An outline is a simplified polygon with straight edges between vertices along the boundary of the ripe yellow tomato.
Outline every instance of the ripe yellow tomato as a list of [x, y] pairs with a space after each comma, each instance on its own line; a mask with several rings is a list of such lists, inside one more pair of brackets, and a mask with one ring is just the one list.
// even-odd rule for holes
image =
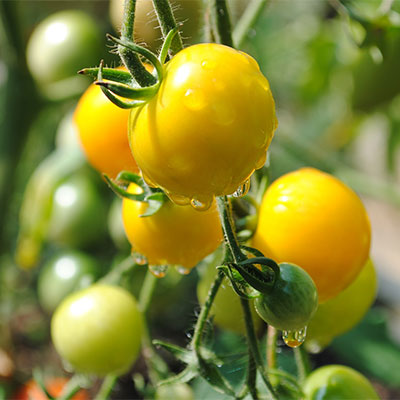
[[[168, 200], [157, 213], [146, 217], [140, 217], [146, 210], [148, 205], [142, 202], [125, 199], [123, 201], [122, 214], [126, 235], [134, 250], [147, 258], [149, 265], [178, 265], [188, 269], [193, 267], [206, 256], [214, 251], [222, 241], [222, 230], [217, 210], [215, 205], [205, 212], [200, 212], [189, 206], [178, 206]], [[131, 184], [127, 190], [131, 193], [140, 193], [141, 189], [136, 184]]]
[[129, 147], [128, 134], [128, 128], [129, 110], [122, 109], [110, 102], [98, 86], [92, 84], [83, 95], [79, 101], [74, 114], [74, 118], [84, 152], [90, 164], [99, 171], [108, 175], [113, 179], [122, 170], [137, 172], [138, 169]]
[[306, 343], [307, 349], [312, 352], [317, 352], [321, 350], [331, 342], [336, 337], [348, 331], [358, 324], [368, 310], [375, 299], [377, 288], [377, 282], [376, 273], [372, 261], [368, 260], [366, 264], [355, 280], [344, 290], [335, 297], [319, 305], [314, 315], [308, 325]]
[[353, 281], [367, 261], [370, 245], [370, 223], [365, 209], [359, 197], [348, 187], [333, 176], [312, 168], [304, 168], [282, 176], [271, 185], [265, 194], [260, 209], [259, 222], [253, 240], [253, 246], [278, 262], [288, 262], [297, 264], [307, 271], [314, 281], [318, 289], [319, 301], [323, 302], [337, 295]]
[[131, 114], [129, 134], [132, 151], [145, 180], [152, 186], [160, 187], [178, 204], [191, 204], [199, 209], [207, 209], [212, 203], [215, 196], [231, 194], [244, 185], [254, 171], [264, 164], [267, 150], [277, 125], [275, 113], [275, 107], [268, 81], [262, 74], [255, 60], [247, 54], [219, 44], [210, 43], [190, 46], [180, 52], [165, 65], [165, 75], [158, 92], [145, 106]]

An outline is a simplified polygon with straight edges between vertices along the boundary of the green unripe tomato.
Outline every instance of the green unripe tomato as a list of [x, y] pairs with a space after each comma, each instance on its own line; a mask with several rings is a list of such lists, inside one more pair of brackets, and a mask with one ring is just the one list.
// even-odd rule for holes
[[37, 287], [39, 302], [43, 309], [49, 313], [52, 313], [60, 303], [67, 295], [76, 290], [82, 289], [90, 285], [96, 280], [99, 275], [99, 270], [96, 259], [84, 253], [74, 250], [70, 251], [66, 251], [56, 255], [47, 262], [42, 268], [39, 273], [38, 280], [38, 287]]
[[255, 300], [255, 308], [260, 317], [269, 324], [278, 329], [284, 331], [294, 331], [303, 329], [307, 324], [317, 308], [318, 302], [318, 296], [316, 287], [313, 281], [306, 271], [296, 265], [287, 263], [280, 263], [280, 274], [274, 286], [269, 293], [260, 294], [262, 295]]
[[68, 178], [55, 189], [52, 201], [51, 212], [47, 234], [47, 239], [52, 242], [65, 246], [76, 247], [83, 247], [96, 240], [101, 238], [105, 231], [106, 207], [94, 181], [92, 181], [89, 175], [83, 172], [79, 172]]
[[41, 21], [34, 30], [27, 44], [27, 62], [30, 72], [39, 85], [43, 87], [62, 81], [68, 78], [76, 77], [76, 72], [85, 67], [96, 65], [102, 53], [102, 34], [99, 29], [98, 25], [89, 15], [82, 11], [76, 10], [64, 10], [53, 14]]
[[138, 356], [141, 341], [142, 327], [142, 318], [135, 299], [130, 293], [120, 287], [101, 284], [95, 284], [88, 288], [72, 294], [65, 299], [56, 310], [51, 321], [51, 334], [54, 345], [60, 356], [78, 372], [93, 374], [103, 376], [110, 373], [119, 374], [126, 372]]
[[319, 304], [317, 310], [308, 325], [305, 345], [309, 351], [314, 352], [319, 351], [328, 345], [336, 337], [348, 331], [358, 324], [372, 304], [376, 296], [377, 286], [377, 281], [376, 274], [372, 260], [368, 261], [353, 283], [335, 297], [323, 303]]
[[380, 399], [370, 382], [361, 374], [355, 370], [346, 366], [336, 365], [329, 365], [318, 369], [311, 373], [307, 378], [303, 386], [303, 391], [305, 395], [305, 400], [337, 400], [341, 399], [364, 400], [371, 400]]
[[[217, 293], [210, 311], [210, 316], [213, 316], [213, 322], [217, 327], [244, 335], [246, 331], [245, 323], [239, 296], [234, 291], [227, 278], [225, 278]], [[207, 268], [204, 274], [201, 278], [197, 286], [197, 294], [200, 304], [204, 304], [209, 289], [216, 276], [217, 271], [215, 263], [210, 263]], [[262, 321], [255, 311], [253, 307], [251, 307], [253, 319], [256, 329], [260, 328]]]

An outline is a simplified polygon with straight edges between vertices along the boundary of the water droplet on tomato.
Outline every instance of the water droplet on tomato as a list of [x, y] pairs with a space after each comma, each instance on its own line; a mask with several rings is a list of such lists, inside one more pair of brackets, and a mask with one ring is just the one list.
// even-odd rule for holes
[[212, 198], [206, 198], [201, 200], [196, 198], [191, 199], [191, 203], [192, 207], [199, 211], [204, 211], [210, 208], [210, 207], [212, 203]]
[[218, 124], [224, 126], [229, 125], [233, 123], [235, 119], [235, 112], [231, 105], [226, 102], [214, 102], [211, 107], [213, 112], [213, 120]]
[[161, 278], [165, 277], [168, 267], [168, 265], [149, 265], [149, 269], [152, 274], [157, 278]]
[[211, 70], [216, 68], [217, 64], [215, 60], [208, 60], [206, 59], [202, 61], [201, 66], [204, 69]]
[[243, 184], [239, 186], [237, 190], [233, 193], [233, 197], [239, 198], [245, 196], [248, 192], [250, 188], [250, 179], [247, 179]]
[[294, 348], [298, 347], [305, 341], [306, 335], [306, 331], [307, 327], [303, 328], [299, 330], [287, 331], [282, 331], [282, 338], [287, 346]]
[[191, 269], [181, 266], [176, 266], [176, 268], [177, 272], [183, 275], [188, 275], [191, 271]]
[[183, 195], [180, 195], [167, 192], [167, 196], [169, 197], [172, 202], [178, 205], [184, 206], [185, 205], [189, 205], [191, 200], [190, 198]]
[[262, 155], [259, 159], [256, 164], [255, 169], [259, 169], [263, 167], [266, 161], [267, 157], [267, 152], [263, 153]]
[[132, 255], [133, 258], [135, 263], [139, 265], [146, 265], [148, 261], [147, 262], [147, 258], [143, 255], [139, 253], [133, 252]]
[[203, 93], [200, 89], [188, 89], [185, 93], [183, 100], [183, 102], [186, 106], [188, 108], [191, 110], [195, 111], [199, 111], [205, 108], [207, 104], [206, 98]]

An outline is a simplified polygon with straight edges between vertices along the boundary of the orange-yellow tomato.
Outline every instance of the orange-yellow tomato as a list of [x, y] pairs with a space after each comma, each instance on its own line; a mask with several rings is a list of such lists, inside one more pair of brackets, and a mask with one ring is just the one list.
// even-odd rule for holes
[[[147, 209], [147, 203], [124, 199], [122, 211], [125, 231], [134, 251], [138, 252], [147, 258], [149, 265], [178, 265], [188, 269], [193, 267], [206, 256], [215, 250], [222, 241], [222, 230], [215, 203], [208, 211], [200, 212], [189, 206], [179, 206], [169, 201], [165, 203], [157, 213], [147, 217], [140, 217]], [[132, 193], [140, 193], [141, 189], [132, 183], [127, 190]]]
[[344, 289], [353, 281], [367, 261], [370, 245], [370, 223], [365, 209], [360, 199], [350, 188], [333, 176], [312, 168], [303, 168], [294, 172], [284, 175], [271, 185], [264, 196], [260, 209], [259, 222], [252, 244], [264, 253], [278, 262], [288, 262], [297, 264], [308, 272], [317, 286], [320, 303], [335, 296]]
[[77, 126], [79, 136], [83, 149], [90, 164], [99, 171], [108, 175], [113, 178], [122, 170], [137, 172], [138, 168], [130, 150], [128, 138], [128, 120], [130, 111], [120, 108], [112, 103], [102, 92], [99, 86], [92, 84], [83, 95], [79, 101], [74, 114], [74, 120]]

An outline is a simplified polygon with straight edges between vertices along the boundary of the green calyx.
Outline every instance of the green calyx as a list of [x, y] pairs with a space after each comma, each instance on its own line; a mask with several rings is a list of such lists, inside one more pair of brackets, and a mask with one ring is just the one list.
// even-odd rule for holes
[[[145, 213], [139, 216], [144, 217], [153, 215], [160, 209], [167, 200], [167, 196], [159, 189], [150, 188], [138, 174], [126, 171], [120, 172], [115, 180], [110, 179], [107, 175], [103, 174], [104, 178], [111, 189], [119, 196], [130, 200], [144, 202], [148, 204], [148, 206]], [[127, 191], [127, 189], [130, 183], [134, 183], [142, 189], [142, 193], [131, 193]]]
[[[126, 71], [110, 68], [104, 68], [102, 60], [99, 67], [82, 69], [79, 73], [87, 75], [97, 79], [95, 84], [99, 86], [108, 99], [119, 107], [125, 109], [135, 108], [143, 105], [156, 95], [158, 91], [164, 75], [163, 66], [166, 60], [173, 40], [178, 31], [178, 27], [173, 28], [175, 29], [170, 30], [165, 39], [158, 57], [148, 49], [144, 48], [125, 38], [117, 38], [107, 34], [108, 39], [115, 43], [118, 47], [123, 49], [125, 56], [123, 60], [128, 71]], [[139, 67], [145, 75], [147, 85], [140, 85], [132, 72]], [[141, 56], [150, 63], [154, 70], [154, 75], [147, 71], [141, 61], [138, 61], [137, 55]]]

